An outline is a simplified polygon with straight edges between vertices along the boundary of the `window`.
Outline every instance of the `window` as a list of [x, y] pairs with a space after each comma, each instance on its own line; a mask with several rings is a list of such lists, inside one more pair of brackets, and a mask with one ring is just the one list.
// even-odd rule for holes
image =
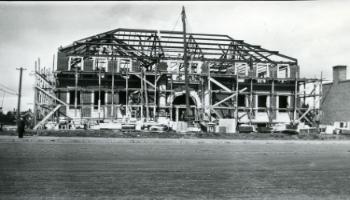
[[287, 65], [279, 65], [278, 67], [277, 78], [289, 78], [289, 66]]
[[246, 96], [244, 95], [238, 95], [238, 106], [241, 107], [246, 107]]
[[288, 96], [279, 96], [279, 108], [283, 110], [278, 110], [281, 112], [287, 112], [288, 104]]
[[237, 69], [236, 73], [240, 76], [248, 76], [248, 70], [249, 68], [247, 64], [245, 63], [237, 63], [236, 68]]
[[202, 72], [202, 68], [203, 62], [199, 61], [192, 61], [191, 63], [192, 73], [200, 73]]
[[68, 70], [83, 70], [83, 57], [76, 57], [72, 56], [70, 57], [69, 58], [69, 63]]
[[268, 66], [267, 64], [257, 64], [256, 69], [257, 77], [260, 78], [264, 78], [269, 77], [269, 73]]
[[101, 91], [100, 95], [101, 95], [99, 99], [99, 91], [95, 91], [94, 94], [94, 109], [98, 109], [98, 101], [100, 98], [100, 105], [105, 105], [105, 91]]
[[[69, 100], [69, 104], [71, 105], [75, 105], [75, 91], [73, 90], [74, 91], [69, 91], [69, 98], [70, 96]], [[77, 105], [80, 105], [80, 91], [77, 91]]]
[[127, 71], [133, 71], [132, 67], [132, 63], [131, 59], [119, 59], [119, 70], [124, 71], [124, 72]]
[[101, 71], [108, 71], [108, 62], [107, 58], [99, 57], [98, 58], [94, 58], [94, 69], [96, 70], [100, 70], [101, 68]]
[[258, 107], [267, 107], [267, 96], [265, 95], [260, 95], [262, 96], [258, 96]]

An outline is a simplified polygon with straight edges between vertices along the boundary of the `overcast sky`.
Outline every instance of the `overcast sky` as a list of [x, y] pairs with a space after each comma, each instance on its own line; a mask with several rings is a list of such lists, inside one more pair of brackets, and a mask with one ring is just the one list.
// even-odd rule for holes
[[[38, 2], [0, 2], [0, 88], [4, 85], [16, 91], [18, 90], [18, 74], [17, 67], [25, 67], [29, 69], [24, 72], [23, 96], [22, 109], [33, 107], [33, 88], [34, 78], [31, 74], [34, 69], [34, 62], [37, 57], [41, 58], [42, 66], [52, 68], [52, 55], [57, 52], [57, 47], [67, 45], [76, 40], [113, 29], [120, 28], [131, 28], [150, 29], [173, 30], [180, 13], [183, 4], [186, 9], [189, 25], [189, 31], [194, 32], [227, 34], [236, 39], [240, 39], [252, 44], [260, 45], [265, 48], [279, 51], [284, 54], [298, 59], [301, 70], [301, 76], [310, 78], [319, 77], [322, 70], [325, 79], [332, 80], [332, 66], [340, 64], [346, 65], [350, 64], [350, 1], [326, 1], [254, 2], [101, 2], [58, 2], [54, 3]], [[16, 107], [17, 96], [5, 95], [4, 110], [11, 110]], [[181, 30], [181, 22], [180, 20], [174, 30]], [[0, 103], [2, 103], [3, 94], [0, 90]]]

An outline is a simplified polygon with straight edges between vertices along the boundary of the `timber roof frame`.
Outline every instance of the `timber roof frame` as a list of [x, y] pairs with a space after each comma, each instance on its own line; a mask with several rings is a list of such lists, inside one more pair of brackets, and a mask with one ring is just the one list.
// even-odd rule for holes
[[[78, 40], [67, 46], [59, 48], [59, 51], [71, 56], [77, 56], [90, 57], [95, 56], [100, 57], [118, 57], [133, 58], [144, 63], [145, 66], [149, 66], [160, 60], [170, 60], [183, 59], [183, 53], [184, 43], [181, 31], [175, 31], [135, 29], [129, 29], [119, 28]], [[250, 63], [269, 63], [274, 65], [279, 64], [298, 64], [297, 59], [288, 56], [275, 51], [268, 50], [258, 45], [253, 45], [241, 40], [237, 40], [227, 35], [215, 34], [191, 33], [187, 33], [188, 54], [191, 60], [211, 61], [223, 63], [241, 62]], [[101, 52], [101, 47], [105, 48], [109, 48], [109, 52]]]

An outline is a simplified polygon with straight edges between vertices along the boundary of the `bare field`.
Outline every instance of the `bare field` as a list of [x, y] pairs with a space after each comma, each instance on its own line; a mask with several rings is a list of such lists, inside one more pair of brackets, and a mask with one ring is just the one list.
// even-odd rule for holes
[[78, 143], [60, 143], [56, 141], [39, 142], [31, 141], [4, 141], [0, 141], [0, 199], [39, 199], [43, 198], [62, 199], [231, 199], [350, 199], [350, 143], [281, 143], [237, 142], [230, 144], [206, 143], [188, 144], [151, 142], [145, 143]]

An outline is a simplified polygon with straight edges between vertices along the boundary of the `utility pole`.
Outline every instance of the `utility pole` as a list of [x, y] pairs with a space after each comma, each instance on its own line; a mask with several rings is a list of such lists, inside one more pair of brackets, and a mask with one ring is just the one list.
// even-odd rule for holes
[[21, 127], [22, 125], [20, 121], [20, 112], [21, 98], [22, 82], [22, 76], [23, 70], [27, 70], [25, 68], [21, 67], [19, 68], [15, 68], [20, 71], [19, 84], [18, 96], [17, 113], [17, 127], [18, 137], [21, 138], [23, 137], [23, 133], [24, 127], [25, 126]]
[[185, 9], [183, 6], [181, 15], [182, 13], [183, 30], [184, 48], [184, 63], [185, 77], [185, 81], [186, 99], [186, 108], [185, 117], [186, 121], [189, 121], [191, 114], [191, 112], [189, 102], [189, 88], [188, 71], [188, 64], [187, 51], [187, 47], [186, 30], [186, 16]]
[[35, 79], [34, 88], [34, 105], [33, 109], [34, 119], [33, 118], [34, 122], [34, 126], [36, 126], [37, 122], [37, 104], [38, 92], [36, 87], [38, 86], [37, 73], [38, 73], [37, 70], [37, 61], [35, 61], [35, 70], [34, 75]]

